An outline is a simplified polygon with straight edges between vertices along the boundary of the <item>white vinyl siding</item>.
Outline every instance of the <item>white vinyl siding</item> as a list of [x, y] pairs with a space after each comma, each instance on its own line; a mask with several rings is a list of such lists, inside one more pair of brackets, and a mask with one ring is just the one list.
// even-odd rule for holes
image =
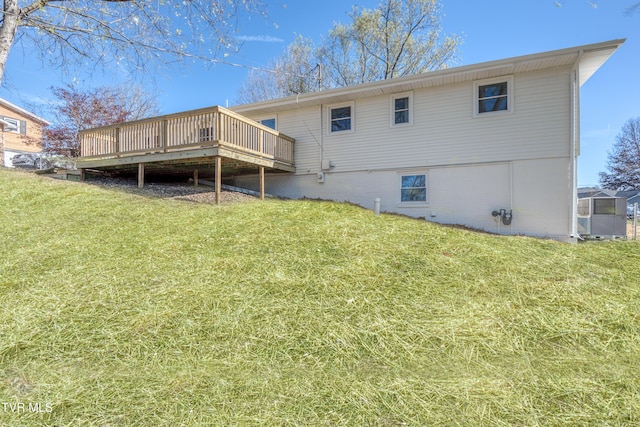
[[479, 118], [473, 118], [473, 81], [413, 91], [413, 126], [389, 126], [390, 96], [386, 95], [360, 99], [356, 102], [336, 105], [352, 105], [352, 129], [357, 123], [357, 132], [330, 132], [329, 112], [333, 105], [278, 111], [278, 130], [296, 139], [295, 152], [296, 174], [314, 173], [320, 170], [321, 159], [330, 160], [334, 166], [331, 172], [362, 171], [396, 168], [400, 169], [546, 158], [568, 157], [570, 137], [569, 94], [570, 68], [515, 75], [512, 96], [517, 107], [511, 114], [492, 114]]
[[[295, 138], [294, 149], [294, 156], [297, 173], [303, 174], [310, 173], [314, 173], [320, 170], [321, 146], [320, 142], [322, 138], [319, 119], [320, 115], [321, 107], [311, 107], [307, 108], [297, 109], [283, 113], [279, 113], [277, 117], [277, 124], [278, 130], [287, 135]], [[248, 117], [258, 121], [266, 116], [254, 117], [249, 113], [243, 113]]]
[[[414, 112], [414, 126], [389, 127], [389, 96], [358, 99], [354, 117], [358, 127], [357, 133], [324, 135], [323, 146], [326, 159], [330, 159], [335, 166], [334, 171], [365, 170], [387, 168], [405, 168], [504, 161], [537, 158], [555, 158], [569, 155], [570, 126], [569, 107], [569, 88], [570, 74], [567, 68], [566, 73], [557, 71], [539, 72], [515, 77], [513, 98], [518, 107], [510, 114], [491, 114], [481, 118], [473, 118], [473, 82], [469, 82], [415, 91], [413, 96]], [[296, 135], [281, 125], [280, 130], [289, 135]], [[325, 128], [329, 128], [328, 119], [325, 114]], [[288, 113], [279, 113], [281, 118]]]

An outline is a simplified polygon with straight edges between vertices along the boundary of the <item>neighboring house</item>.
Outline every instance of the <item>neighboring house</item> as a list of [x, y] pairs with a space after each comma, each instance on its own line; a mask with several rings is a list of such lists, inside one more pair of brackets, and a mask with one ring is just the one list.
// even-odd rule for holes
[[627, 204], [631, 206], [635, 203], [639, 203], [640, 205], [640, 190], [627, 190], [625, 191], [620, 191], [614, 192], [614, 196], [617, 197], [623, 197], [627, 199]]
[[[577, 158], [580, 152], [579, 115], [580, 88], [625, 40], [612, 41], [454, 68], [405, 77], [235, 107], [234, 111], [255, 120], [275, 123], [277, 129], [295, 139], [295, 174], [275, 174], [266, 178], [266, 192], [293, 198], [317, 198], [352, 202], [373, 209], [375, 198], [381, 198], [381, 211], [395, 212], [447, 224], [459, 224], [501, 234], [521, 234], [573, 241], [577, 238]], [[234, 179], [235, 186], [255, 186], [255, 178], [241, 176]]]
[[49, 122], [3, 99], [0, 99], [0, 126], [2, 133], [0, 143], [0, 165], [8, 166], [12, 166], [11, 160], [15, 155], [23, 153], [34, 153], [41, 152], [42, 148], [42, 128], [50, 123]]
[[627, 203], [630, 205], [637, 203], [640, 205], [640, 191], [636, 191], [635, 194], [629, 195], [624, 197], [627, 197]]
[[[595, 197], [616, 197], [617, 193], [615, 190], [602, 189], [594, 188], [578, 188], [578, 199], [584, 198]], [[626, 197], [625, 195], [620, 197]]]

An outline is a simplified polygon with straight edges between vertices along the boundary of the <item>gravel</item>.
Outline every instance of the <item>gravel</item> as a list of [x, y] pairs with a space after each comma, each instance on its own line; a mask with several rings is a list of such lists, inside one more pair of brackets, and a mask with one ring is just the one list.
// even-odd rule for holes
[[[215, 192], [213, 188], [208, 186], [200, 186], [196, 187], [191, 183], [165, 183], [147, 182], [141, 190], [137, 185], [137, 181], [133, 179], [106, 177], [91, 177], [85, 183], [96, 185], [107, 188], [117, 189], [128, 192], [148, 196], [172, 199], [186, 200], [200, 203], [215, 204]], [[255, 196], [229, 191], [221, 191], [221, 203], [225, 204], [236, 202], [248, 202], [258, 200]]]

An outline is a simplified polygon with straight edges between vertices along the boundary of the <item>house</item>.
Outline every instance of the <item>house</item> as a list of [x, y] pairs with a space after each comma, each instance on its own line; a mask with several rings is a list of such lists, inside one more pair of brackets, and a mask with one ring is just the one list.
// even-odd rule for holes
[[578, 199], [586, 198], [591, 197], [616, 197], [617, 193], [615, 190], [602, 189], [596, 188], [578, 188]]
[[[448, 224], [457, 224], [501, 234], [538, 236], [573, 242], [577, 237], [577, 160], [580, 150], [580, 88], [625, 41], [623, 39], [482, 63], [234, 107], [232, 112], [218, 107], [81, 132], [82, 158], [77, 168], [131, 170], [137, 167], [139, 179], [143, 180], [145, 167], [173, 171], [178, 163], [185, 170], [190, 166], [197, 181], [197, 171], [208, 167], [216, 170], [216, 184], [223, 180], [234, 185], [291, 198], [314, 198], [353, 202], [369, 209], [379, 203], [381, 210]], [[258, 166], [238, 168], [240, 164]]]
[[[580, 150], [579, 113], [580, 88], [625, 40], [615, 40], [606, 42], [483, 63], [237, 107], [232, 110], [255, 120], [274, 122], [278, 130], [296, 138], [295, 173], [268, 177], [266, 192], [296, 198], [305, 197], [348, 201], [373, 209], [375, 199], [379, 197], [382, 211], [394, 212], [448, 224], [459, 224], [501, 234], [521, 234], [573, 241], [576, 237], [577, 159]], [[244, 176], [233, 179], [236, 186], [249, 186], [256, 181]]]
[[48, 121], [5, 100], [0, 98], [0, 129], [2, 132], [0, 136], [0, 165], [8, 166], [12, 166], [11, 160], [15, 155], [23, 153], [37, 153], [42, 151], [42, 128], [50, 123]]
[[640, 203], [640, 190], [628, 190], [624, 191], [620, 191], [614, 192], [614, 196], [617, 197], [623, 197], [627, 199], [627, 203], [631, 208], [636, 203]]

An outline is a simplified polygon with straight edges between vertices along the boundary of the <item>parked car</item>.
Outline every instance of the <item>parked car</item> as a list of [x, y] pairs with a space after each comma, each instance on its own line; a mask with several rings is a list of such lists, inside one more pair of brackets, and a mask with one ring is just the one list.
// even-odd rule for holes
[[60, 155], [55, 155], [39, 153], [25, 153], [16, 155], [12, 159], [12, 163], [14, 167], [21, 168], [40, 169], [38, 170], [47, 169], [53, 167], [68, 169], [75, 169], [75, 162], [70, 158]]
[[35, 168], [37, 169], [44, 168], [43, 160], [40, 153], [27, 153], [23, 154], [19, 154], [15, 155], [12, 159], [12, 163], [14, 167], [23, 168]]

